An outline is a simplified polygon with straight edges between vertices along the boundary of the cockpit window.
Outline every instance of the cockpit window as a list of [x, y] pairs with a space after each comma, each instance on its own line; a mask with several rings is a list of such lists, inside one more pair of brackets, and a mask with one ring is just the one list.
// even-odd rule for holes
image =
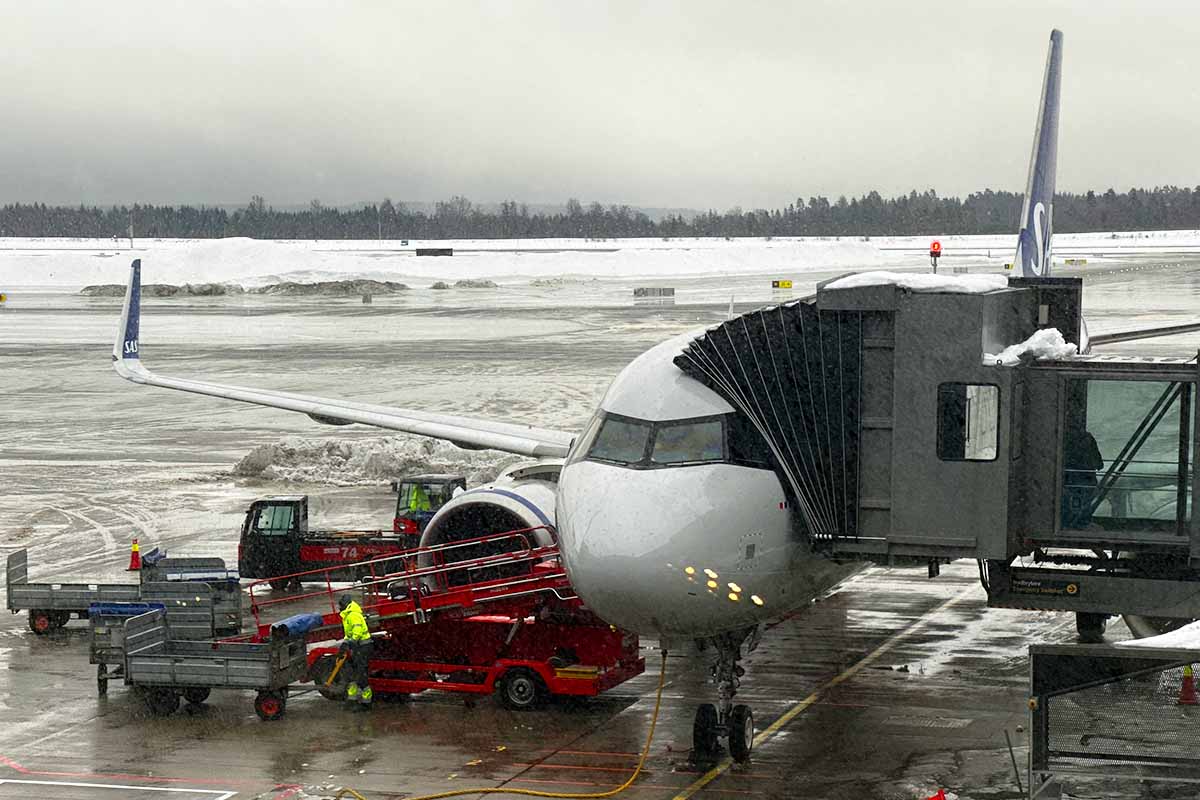
[[565, 463], [570, 465], [586, 458], [603, 420], [604, 416], [602, 412], [597, 412], [588, 422], [584, 429], [583, 433], [578, 436], [572, 444]]
[[641, 462], [644, 458], [651, 431], [651, 424], [620, 417], [607, 416], [588, 452], [588, 458], [625, 464]]
[[650, 460], [655, 464], [673, 464], [721, 461], [723, 457], [723, 428], [720, 419], [712, 419], [704, 421], [686, 421], [678, 423], [659, 423], [656, 427], [654, 443]]
[[594, 460], [634, 469], [682, 468], [694, 465], [722, 463], [761, 469], [771, 469], [770, 456], [762, 436], [738, 414], [729, 414], [656, 422], [632, 418], [601, 411], [595, 416], [572, 446], [567, 463], [583, 460]]

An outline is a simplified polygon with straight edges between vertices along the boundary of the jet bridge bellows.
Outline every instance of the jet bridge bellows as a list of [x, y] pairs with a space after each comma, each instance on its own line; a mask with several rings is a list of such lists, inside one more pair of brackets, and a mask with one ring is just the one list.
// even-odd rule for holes
[[992, 606], [1200, 619], [1200, 526], [1192, 497], [1200, 488], [1196, 462], [1200, 413], [1196, 397], [1200, 368], [1192, 357], [1146, 359], [1090, 355], [1044, 360], [1001, 355], [1008, 346], [1055, 338], [1038, 332], [1051, 327], [1076, 346], [1084, 335], [1080, 279], [1003, 279], [999, 276], [921, 277], [821, 283], [815, 296], [755, 311], [714, 326], [683, 349], [674, 364], [731, 403], [768, 444], [774, 468], [793, 507], [798, 534], [808, 538], [814, 549], [842, 559], [929, 561], [932, 575], [941, 560], [977, 558]]
[[683, 371], [714, 389], [743, 414], [764, 437], [810, 537], [814, 540], [853, 534], [857, 527], [859, 420], [862, 355], [862, 314], [851, 311], [820, 311], [814, 304], [801, 301], [759, 310], [728, 321], [691, 343], [675, 361]]

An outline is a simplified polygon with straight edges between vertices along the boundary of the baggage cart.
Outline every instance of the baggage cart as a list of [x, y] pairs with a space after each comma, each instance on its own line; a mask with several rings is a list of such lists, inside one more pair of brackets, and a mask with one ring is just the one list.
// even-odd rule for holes
[[97, 689], [100, 696], [106, 695], [109, 680], [123, 679], [125, 651], [124, 644], [124, 623], [128, 618], [163, 608], [162, 604], [138, 603], [94, 603], [89, 608], [89, 663], [97, 666]]
[[212, 589], [205, 583], [171, 582], [142, 583], [143, 602], [93, 604], [89, 609], [90, 638], [89, 645], [89, 663], [97, 665], [97, 686], [99, 696], [107, 694], [107, 681], [124, 677], [124, 623], [130, 618], [155, 610], [162, 610], [170, 637], [174, 639], [202, 641], [212, 640], [214, 633], [215, 609]]
[[303, 636], [273, 636], [261, 643], [222, 641], [191, 641], [171, 638], [164, 610], [155, 610], [128, 619], [125, 624], [125, 684], [135, 687], [152, 713], [166, 716], [177, 710], [182, 696], [192, 703], [204, 702], [212, 689], [248, 689], [257, 691], [253, 709], [262, 720], [281, 718], [285, 712], [289, 684], [300, 680], [307, 672], [307, 649]]
[[238, 571], [227, 569], [224, 559], [214, 557], [182, 557], [178, 558], [164, 558], [152, 564], [143, 564], [141, 579], [144, 584], [150, 582], [203, 582], [212, 589], [213, 615], [213, 633], [221, 637], [240, 633], [242, 625], [242, 596]]
[[28, 554], [25, 548], [8, 555], [6, 592], [7, 608], [14, 613], [26, 609], [29, 614], [29, 627], [36, 634], [42, 635], [62, 626], [73, 616], [87, 618], [89, 606], [94, 603], [122, 603], [135, 602], [140, 599], [140, 587], [134, 584], [72, 583], [29, 583], [28, 578]]
[[62, 626], [73, 616], [88, 620], [90, 606], [94, 604], [133, 603], [149, 600], [146, 594], [148, 585], [183, 584], [208, 587], [204, 589], [188, 589], [185, 594], [210, 596], [215, 612], [213, 630], [223, 635], [237, 634], [241, 629], [241, 591], [236, 572], [225, 569], [224, 561], [217, 558], [163, 559], [153, 564], [146, 562], [137, 584], [102, 583], [28, 582], [28, 550], [22, 549], [7, 556], [7, 608], [14, 613], [24, 610], [29, 612], [29, 627], [36, 634], [42, 635]]

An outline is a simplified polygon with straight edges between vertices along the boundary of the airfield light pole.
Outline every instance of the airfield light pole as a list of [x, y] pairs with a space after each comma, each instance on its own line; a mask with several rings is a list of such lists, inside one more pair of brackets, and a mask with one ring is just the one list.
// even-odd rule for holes
[[930, 244], [929, 253], [934, 275], [937, 271], [937, 264], [942, 250], [940, 241], [935, 240]]

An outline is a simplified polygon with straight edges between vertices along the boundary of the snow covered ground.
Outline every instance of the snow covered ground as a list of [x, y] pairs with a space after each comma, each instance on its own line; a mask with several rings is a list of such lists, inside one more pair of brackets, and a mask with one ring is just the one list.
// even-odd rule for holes
[[[232, 282], [252, 286], [284, 280], [309, 281], [354, 278], [401, 281], [423, 289], [435, 280], [488, 279], [504, 284], [525, 284], [537, 280], [609, 280], [765, 276], [791, 278], [812, 273], [833, 273], [869, 269], [919, 267], [927, 264], [926, 251], [932, 237], [845, 237], [716, 238], [475, 240], [427, 242], [407, 241], [263, 241], [240, 238], [215, 240], [135, 239], [131, 249], [128, 240], [94, 239], [0, 239], [0, 291], [33, 286], [73, 291], [90, 284], [123, 283], [130, 258], [142, 258], [147, 283]], [[1071, 257], [1117, 258], [1138, 254], [1200, 251], [1200, 230], [1055, 235], [1055, 252], [1061, 259]], [[1000, 270], [1012, 257], [1014, 235], [942, 237], [944, 266]], [[454, 247], [454, 257], [416, 257], [417, 247]]]

